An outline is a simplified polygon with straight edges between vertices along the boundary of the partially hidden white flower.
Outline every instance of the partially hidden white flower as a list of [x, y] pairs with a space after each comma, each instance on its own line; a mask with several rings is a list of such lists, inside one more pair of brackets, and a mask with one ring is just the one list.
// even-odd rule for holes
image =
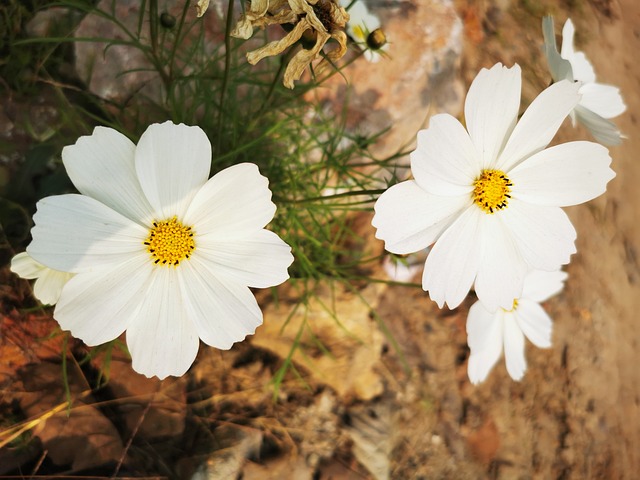
[[525, 348], [525, 336], [538, 348], [547, 348], [551, 347], [552, 321], [540, 304], [561, 291], [568, 274], [562, 271], [548, 272], [534, 270], [526, 276], [521, 297], [513, 301], [512, 309], [507, 310], [501, 308], [494, 312], [489, 311], [480, 300], [474, 304], [469, 311], [467, 322], [468, 343], [471, 353], [468, 363], [468, 375], [471, 382], [475, 384], [484, 381], [504, 350], [507, 371], [513, 380], [520, 380], [526, 371]]
[[376, 237], [385, 241], [385, 248], [392, 253], [405, 254], [421, 250], [435, 242], [427, 258], [422, 279], [422, 287], [441, 308], [445, 302], [452, 309], [460, 304], [474, 283], [477, 296], [493, 312], [499, 307], [510, 309], [514, 298], [520, 297], [525, 274], [533, 268], [552, 272], [568, 262], [575, 249], [576, 233], [568, 217], [560, 207], [583, 203], [605, 192], [607, 183], [616, 175], [609, 167], [611, 159], [606, 148], [593, 142], [572, 142], [546, 148], [564, 119], [579, 101], [578, 84], [562, 81], [550, 86], [535, 99], [517, 122], [521, 88], [521, 72], [518, 64], [509, 69], [497, 63], [493, 68], [481, 70], [470, 87], [465, 104], [466, 131], [459, 121], [447, 113], [431, 117], [429, 128], [418, 133], [416, 150], [411, 154], [411, 168], [414, 179], [394, 185], [378, 198], [372, 223], [377, 228]]
[[553, 17], [548, 16], [543, 18], [543, 33], [545, 45], [545, 54], [554, 81], [568, 80], [581, 82], [580, 90], [581, 98], [578, 104], [570, 114], [574, 127], [577, 121], [586, 127], [597, 141], [605, 145], [618, 145], [621, 141], [622, 136], [616, 125], [608, 120], [618, 116], [626, 110], [626, 106], [617, 87], [596, 82], [596, 75], [593, 67], [583, 52], [576, 51], [574, 47], [574, 36], [575, 30], [571, 19], [567, 19], [563, 27], [561, 50], [558, 54], [555, 38]]
[[424, 255], [421, 261], [418, 257], [418, 254], [412, 254], [407, 257], [402, 259], [388, 255], [384, 258], [382, 266], [387, 276], [391, 281], [398, 282], [410, 282], [421, 269], [424, 261]]
[[389, 45], [384, 34], [381, 29], [381, 22], [377, 16], [369, 12], [365, 4], [360, 0], [353, 2], [350, 0], [340, 0], [340, 4], [345, 8], [349, 7], [348, 12], [350, 17], [346, 27], [347, 34], [358, 44], [364, 49], [363, 55], [370, 63], [377, 63], [388, 49]]
[[42, 303], [46, 305], [53, 305], [59, 300], [62, 289], [69, 279], [73, 277], [73, 274], [59, 271], [48, 268], [34, 260], [26, 253], [26, 252], [22, 252], [12, 258], [10, 267], [11, 271], [23, 278], [28, 279], [35, 279], [33, 290], [35, 297]]
[[47, 267], [75, 274], [63, 288], [53, 315], [61, 327], [90, 345], [98, 345], [115, 339], [125, 331], [134, 370], [149, 376], [182, 375], [194, 361], [199, 347], [199, 338], [209, 345], [226, 350], [252, 332], [262, 323], [262, 313], [249, 287], [263, 288], [278, 285], [288, 278], [287, 268], [293, 260], [289, 246], [274, 233], [263, 228], [276, 213], [267, 181], [254, 164], [244, 163], [227, 168], [208, 179], [211, 162], [211, 145], [201, 128], [167, 123], [150, 125], [136, 146], [125, 136], [110, 128], [97, 127], [92, 134], [63, 149], [62, 156], [67, 173], [80, 193], [48, 197], [38, 202], [32, 232], [33, 242], [26, 248], [30, 256]]

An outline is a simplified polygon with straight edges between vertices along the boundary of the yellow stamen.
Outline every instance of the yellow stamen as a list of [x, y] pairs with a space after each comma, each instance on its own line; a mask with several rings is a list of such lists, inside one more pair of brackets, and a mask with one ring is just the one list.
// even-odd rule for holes
[[192, 227], [183, 225], [175, 216], [168, 220], [154, 222], [149, 231], [149, 235], [144, 243], [148, 252], [151, 254], [152, 260], [156, 265], [177, 266], [182, 260], [189, 259], [195, 248], [194, 234]]
[[492, 214], [496, 211], [507, 207], [508, 201], [511, 197], [510, 193], [512, 184], [503, 171], [486, 169], [474, 182], [474, 186], [473, 197], [474, 201], [485, 213]]
[[359, 25], [357, 25], [353, 27], [353, 33], [356, 38], [355, 39], [355, 40], [364, 41], [366, 40], [366, 34], [362, 27]]

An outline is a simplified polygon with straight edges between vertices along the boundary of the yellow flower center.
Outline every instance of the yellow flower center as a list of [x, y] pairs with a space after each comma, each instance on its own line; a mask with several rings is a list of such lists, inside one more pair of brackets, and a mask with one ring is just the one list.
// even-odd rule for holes
[[511, 197], [510, 193], [512, 184], [504, 172], [497, 170], [486, 169], [482, 173], [474, 182], [473, 198], [475, 203], [488, 214], [492, 214], [496, 211], [507, 207], [508, 201]]
[[362, 27], [363, 26], [357, 25], [353, 27], [353, 33], [356, 38], [354, 39], [362, 41], [366, 40], [366, 36], [365, 32]]
[[147, 250], [151, 255], [153, 262], [157, 265], [177, 266], [181, 261], [190, 257], [195, 248], [194, 234], [191, 227], [183, 225], [175, 216], [167, 221], [155, 221], [150, 229], [149, 234], [144, 243]]

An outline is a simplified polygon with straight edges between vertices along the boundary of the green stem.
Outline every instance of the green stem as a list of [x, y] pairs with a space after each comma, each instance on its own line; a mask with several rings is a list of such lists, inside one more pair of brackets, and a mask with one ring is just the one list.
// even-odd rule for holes
[[152, 52], [155, 57], [157, 54], [158, 46], [157, 42], [158, 38], [158, 9], [157, 0], [150, 0], [149, 5], [149, 23], [150, 27], [151, 47]]
[[345, 192], [340, 193], [331, 195], [321, 196], [294, 200], [282, 198], [277, 198], [276, 201], [286, 204], [298, 204], [311, 203], [319, 201], [329, 200], [339, 198], [354, 196], [369, 195], [373, 196], [376, 195], [380, 195], [386, 191], [386, 189], [371, 189], [369, 190], [365, 190]]
[[269, 87], [269, 89], [266, 95], [263, 103], [260, 108], [256, 114], [256, 117], [261, 117], [266, 110], [274, 92], [277, 84], [279, 83], [283, 72], [288, 62], [290, 55], [291, 49], [281, 57], [280, 61], [280, 65]]
[[175, 63], [175, 58], [178, 47], [181, 42], [182, 31], [184, 26], [186, 17], [190, 4], [190, 0], [184, 2], [183, 9], [181, 13], [181, 17], [177, 27], [172, 48], [169, 65], [169, 75], [173, 78]]
[[221, 145], [224, 113], [224, 99], [229, 79], [229, 74], [231, 63], [231, 39], [230, 32], [232, 28], [233, 20], [233, 12], [234, 0], [229, 0], [228, 4], [225, 37], [225, 68], [221, 88], [218, 126], [216, 144], [217, 144], [216, 153], [220, 153]]

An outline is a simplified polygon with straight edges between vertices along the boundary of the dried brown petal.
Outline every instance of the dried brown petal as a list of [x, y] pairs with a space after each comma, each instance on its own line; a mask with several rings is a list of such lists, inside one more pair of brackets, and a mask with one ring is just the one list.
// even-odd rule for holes
[[250, 7], [240, 19], [230, 34], [233, 37], [247, 39], [252, 36], [255, 22], [264, 17], [268, 10], [269, 6], [269, 0], [251, 0], [251, 4]]
[[[307, 49], [303, 49], [294, 56], [287, 67], [284, 76], [284, 85], [288, 88], [293, 88], [295, 81], [299, 79], [304, 71], [314, 60], [318, 59], [327, 41], [332, 38], [338, 42], [338, 46], [327, 53], [327, 58], [332, 61], [339, 59], [346, 53], [347, 47], [346, 43], [347, 37], [343, 30], [349, 18], [347, 11], [333, 0], [252, 0], [250, 9], [241, 18], [231, 35], [240, 38], [249, 38], [253, 33], [253, 29], [257, 27], [264, 27], [271, 24], [294, 24], [293, 29], [281, 40], [271, 42], [264, 46], [247, 54], [248, 63], [255, 64], [265, 57], [278, 55], [297, 42], [304, 35], [315, 41], [314, 47]], [[328, 63], [323, 61], [321, 67]]]
[[317, 32], [317, 39], [316, 43], [312, 49], [302, 49], [292, 58], [287, 67], [284, 74], [284, 79], [283, 83], [285, 87], [292, 89], [294, 88], [294, 81], [298, 80], [304, 71], [310, 64], [313, 60], [319, 57], [319, 54], [326, 42], [331, 36], [327, 33]]
[[306, 19], [302, 19], [294, 28], [292, 31], [280, 40], [271, 42], [268, 44], [254, 51], [247, 53], [247, 59], [250, 64], [254, 65], [262, 59], [268, 56], [274, 56], [281, 53], [300, 39], [305, 30], [309, 29], [309, 26]]
[[197, 17], [202, 17], [208, 8], [210, 1], [211, 0], [198, 0], [196, 7]]

